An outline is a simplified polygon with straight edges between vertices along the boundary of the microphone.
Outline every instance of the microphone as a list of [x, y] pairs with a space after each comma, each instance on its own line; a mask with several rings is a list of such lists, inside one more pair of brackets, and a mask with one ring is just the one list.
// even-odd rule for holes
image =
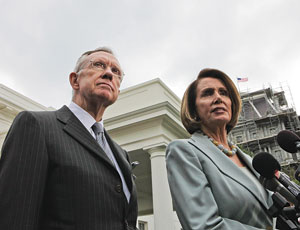
[[277, 136], [277, 141], [280, 147], [284, 150], [290, 153], [296, 153], [298, 149], [299, 151], [300, 149], [300, 138], [298, 135], [291, 131], [285, 130], [283, 130], [279, 132]]
[[298, 206], [298, 201], [300, 198], [300, 189], [296, 186], [289, 180], [287, 175], [279, 172], [281, 168], [277, 160], [270, 154], [265, 152], [262, 152], [255, 155], [252, 162], [253, 168], [263, 177], [262, 184], [268, 189], [275, 192], [279, 192], [285, 198], [296, 206]]
[[252, 164], [255, 170], [262, 176], [267, 179], [271, 179], [274, 178], [274, 175], [276, 172], [281, 170], [281, 167], [278, 161], [270, 154], [266, 152], [261, 152], [257, 154], [256, 154], [253, 159]]

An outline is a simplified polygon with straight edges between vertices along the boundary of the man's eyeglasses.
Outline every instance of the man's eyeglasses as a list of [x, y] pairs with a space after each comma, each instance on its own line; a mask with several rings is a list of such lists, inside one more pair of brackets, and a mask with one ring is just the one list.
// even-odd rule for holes
[[[97, 70], [103, 71], [108, 67], [106, 63], [102, 61], [98, 60], [90, 60], [91, 66], [93, 68]], [[111, 66], [110, 69], [111, 67], [111, 72], [112, 72], [114, 77], [117, 77], [120, 82], [122, 82], [124, 74], [123, 73], [119, 68], [115, 66]]]

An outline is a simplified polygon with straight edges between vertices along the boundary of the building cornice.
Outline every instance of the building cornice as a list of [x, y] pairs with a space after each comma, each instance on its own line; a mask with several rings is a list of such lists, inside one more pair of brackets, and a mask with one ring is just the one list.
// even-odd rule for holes
[[14, 116], [21, 111], [26, 110], [34, 110], [39, 111], [54, 110], [54, 108], [49, 108], [42, 105], [19, 93], [7, 87], [2, 84], [0, 84], [0, 112], [3, 113], [10, 114]]

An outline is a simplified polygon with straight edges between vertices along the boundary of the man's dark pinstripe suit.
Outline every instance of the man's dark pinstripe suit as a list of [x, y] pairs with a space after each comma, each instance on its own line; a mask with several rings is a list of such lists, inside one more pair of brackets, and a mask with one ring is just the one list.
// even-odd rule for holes
[[122, 171], [131, 194], [130, 202], [128, 203], [122, 189], [122, 183], [118, 173], [113, 165], [96, 141], [71, 111], [65, 106], [58, 111], [44, 112], [21, 112], [15, 119], [4, 142], [0, 164], [0, 230], [12, 230], [48, 230], [52, 229], [69, 230], [114, 230], [135, 229], [137, 214], [137, 200], [135, 186], [127, 153], [111, 140], [106, 132], [106, 137]]

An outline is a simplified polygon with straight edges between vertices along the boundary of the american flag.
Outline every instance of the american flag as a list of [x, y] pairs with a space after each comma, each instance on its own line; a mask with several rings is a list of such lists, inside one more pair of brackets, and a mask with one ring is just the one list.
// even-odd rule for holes
[[237, 78], [237, 81], [240, 82], [247, 82], [248, 80], [247, 76], [246, 78]]

